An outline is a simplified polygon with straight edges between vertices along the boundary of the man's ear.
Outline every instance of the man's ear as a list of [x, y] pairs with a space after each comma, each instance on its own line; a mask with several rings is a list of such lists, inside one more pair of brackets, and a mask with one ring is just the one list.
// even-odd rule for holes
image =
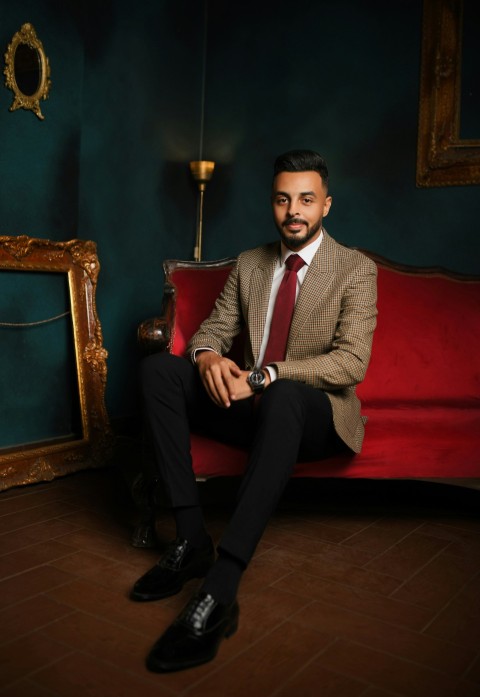
[[326, 217], [328, 214], [332, 204], [332, 197], [328, 195], [325, 201], [323, 209], [323, 217]]

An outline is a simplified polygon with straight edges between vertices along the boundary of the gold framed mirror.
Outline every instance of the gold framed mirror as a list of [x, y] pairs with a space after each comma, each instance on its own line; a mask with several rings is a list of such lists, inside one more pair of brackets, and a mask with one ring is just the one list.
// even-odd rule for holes
[[[52, 277], [54, 291], [59, 289], [58, 279], [67, 291], [59, 293], [59, 304], [67, 303], [67, 313], [39, 322], [0, 322], [3, 373], [2, 396], [0, 433], [10, 435], [21, 421], [37, 421], [44, 424], [40, 435], [27, 423], [28, 432], [37, 434], [21, 441], [5, 438], [0, 444], [0, 490], [52, 479], [80, 470], [107, 464], [112, 455], [114, 440], [104, 401], [107, 373], [107, 352], [103, 346], [102, 332], [96, 309], [95, 294], [100, 266], [94, 242], [75, 239], [67, 242], [56, 242], [24, 236], [14, 237], [0, 236], [0, 273], [11, 277], [3, 295], [5, 310], [21, 315], [32, 302], [32, 297], [41, 297], [44, 286], [38, 279], [39, 275]], [[63, 334], [44, 334], [43, 329], [61, 317], [65, 323]], [[50, 402], [60, 406], [51, 422], [45, 422], [42, 412], [50, 410]], [[56, 371], [61, 375], [63, 362], [68, 366], [68, 380], [58, 379]], [[56, 339], [68, 335], [68, 340], [63, 343]], [[50, 428], [60, 422], [61, 430]], [[37, 392], [43, 395], [37, 402], [35, 396]], [[67, 413], [62, 421], [60, 410]], [[19, 284], [19, 276], [24, 276], [23, 282]], [[15, 292], [20, 286], [22, 293]]]
[[29, 23], [25, 23], [18, 32], [14, 34], [5, 54], [6, 66], [4, 70], [6, 87], [13, 91], [14, 99], [9, 111], [14, 111], [21, 108], [33, 111], [39, 119], [44, 120], [39, 101], [47, 99], [51, 85], [49, 61], [44, 51], [42, 43], [37, 37], [34, 27]]

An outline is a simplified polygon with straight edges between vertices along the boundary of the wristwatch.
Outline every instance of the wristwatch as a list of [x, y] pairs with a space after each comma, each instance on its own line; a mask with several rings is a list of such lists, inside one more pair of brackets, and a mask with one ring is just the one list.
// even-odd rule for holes
[[265, 389], [266, 380], [265, 371], [255, 368], [247, 377], [247, 382], [255, 394], [260, 393]]

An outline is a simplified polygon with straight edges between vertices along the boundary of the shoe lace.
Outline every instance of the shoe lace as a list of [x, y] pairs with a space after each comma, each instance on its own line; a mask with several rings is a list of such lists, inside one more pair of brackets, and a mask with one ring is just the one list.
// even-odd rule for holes
[[169, 544], [160, 562], [162, 567], [177, 569], [184, 556], [188, 541], [184, 540], [175, 540]]
[[207, 616], [215, 603], [214, 598], [208, 594], [202, 598], [194, 597], [184, 610], [183, 617], [182, 619], [188, 624], [192, 625], [196, 629], [201, 629]]

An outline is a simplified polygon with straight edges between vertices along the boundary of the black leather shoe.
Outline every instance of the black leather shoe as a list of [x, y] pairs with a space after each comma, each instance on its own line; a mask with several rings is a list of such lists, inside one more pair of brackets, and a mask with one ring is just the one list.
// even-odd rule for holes
[[194, 578], [204, 577], [214, 562], [215, 554], [213, 543], [210, 538], [207, 547], [200, 549], [195, 548], [186, 540], [177, 539], [170, 543], [160, 561], [136, 582], [129, 597], [136, 601], [152, 601], [172, 596], [179, 592], [186, 582]]
[[203, 592], [198, 592], [193, 597], [174, 622], [159, 639], [155, 644], [147, 658], [146, 664], [148, 669], [155, 672], [166, 672], [177, 671], [203, 664], [213, 659], [217, 652], [222, 639], [230, 637], [237, 629], [238, 625], [239, 608], [237, 600], [227, 606], [217, 603], [212, 596]]

